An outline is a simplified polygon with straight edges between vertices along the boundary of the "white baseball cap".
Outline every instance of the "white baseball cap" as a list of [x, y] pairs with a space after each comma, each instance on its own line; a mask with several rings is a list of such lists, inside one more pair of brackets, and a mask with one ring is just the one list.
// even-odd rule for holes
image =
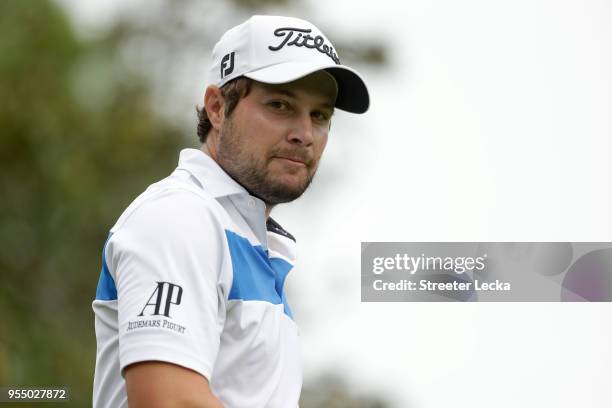
[[359, 73], [341, 63], [332, 44], [316, 26], [304, 20], [290, 17], [254, 15], [243, 23], [228, 30], [215, 45], [212, 54], [212, 64], [209, 75], [209, 82], [219, 87], [236, 77], [244, 76], [263, 83], [276, 84], [294, 81], [316, 71], [325, 70], [335, 78], [338, 86], [338, 93], [335, 105], [339, 109], [355, 113], [364, 113], [369, 108], [369, 94], [365, 83]]

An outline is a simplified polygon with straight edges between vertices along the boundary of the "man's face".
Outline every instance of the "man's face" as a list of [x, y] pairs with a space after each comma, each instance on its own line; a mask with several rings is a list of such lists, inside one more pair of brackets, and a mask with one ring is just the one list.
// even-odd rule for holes
[[239, 101], [235, 109], [229, 117], [225, 117], [219, 131], [219, 137], [217, 145], [217, 161], [224, 170], [251, 193], [270, 205], [292, 201], [299, 197], [306, 189], [314, 176], [327, 141], [331, 118], [337, 93], [337, 87], [332, 77], [327, 72], [319, 71], [290, 83], [273, 85], [253, 82], [249, 93]]

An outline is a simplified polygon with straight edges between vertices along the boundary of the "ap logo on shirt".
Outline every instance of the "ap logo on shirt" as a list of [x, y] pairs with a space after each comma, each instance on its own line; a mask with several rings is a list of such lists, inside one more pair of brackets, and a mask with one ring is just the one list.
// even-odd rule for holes
[[157, 282], [157, 285], [147, 302], [138, 316], [143, 316], [149, 307], [148, 312], [153, 312], [148, 315], [162, 315], [171, 318], [170, 313], [171, 305], [179, 305], [181, 302], [182, 294], [183, 290], [181, 286], [168, 282]]

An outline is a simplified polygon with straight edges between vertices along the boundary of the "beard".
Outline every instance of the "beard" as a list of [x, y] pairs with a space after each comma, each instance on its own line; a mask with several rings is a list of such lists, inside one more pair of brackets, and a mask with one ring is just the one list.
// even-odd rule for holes
[[[217, 156], [219, 164], [231, 178], [240, 184], [252, 195], [259, 198], [268, 205], [274, 205], [293, 201], [301, 196], [313, 180], [318, 163], [307, 150], [300, 147], [288, 149], [275, 148], [270, 151], [267, 157], [258, 157], [250, 151], [247, 146], [248, 135], [241, 134], [235, 127], [232, 120], [228, 118], [220, 129], [219, 138], [219, 145], [217, 149]], [[282, 182], [280, 176], [271, 174], [269, 165], [273, 158], [278, 157], [299, 157], [305, 162], [307, 173], [302, 182], [292, 186]], [[293, 170], [287, 173], [295, 173]]]

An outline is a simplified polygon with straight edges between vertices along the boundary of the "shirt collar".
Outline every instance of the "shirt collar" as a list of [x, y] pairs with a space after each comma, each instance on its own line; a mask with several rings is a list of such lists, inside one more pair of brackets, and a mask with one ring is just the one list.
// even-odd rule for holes
[[227, 174], [218, 163], [207, 154], [200, 150], [192, 149], [184, 149], [180, 152], [179, 163], [177, 169], [185, 170], [195, 177], [202, 187], [205, 190], [216, 199], [227, 197], [233, 204], [237, 210], [251, 229], [264, 249], [268, 250], [265, 210], [265, 203], [258, 198], [251, 196], [247, 190]]
[[215, 198], [229, 197], [254, 232], [265, 250], [268, 249], [267, 231], [282, 235], [294, 241], [294, 237], [286, 231], [275, 221], [271, 218], [265, 219], [265, 205], [263, 201], [250, 195], [248, 191], [233, 179], [220, 167], [218, 163], [207, 154], [200, 150], [191, 148], [181, 150], [177, 169], [185, 170], [195, 177], [205, 190]]
[[218, 163], [207, 154], [200, 150], [191, 148], [181, 150], [177, 169], [186, 170], [195, 177], [198, 181], [213, 197], [217, 198], [234, 195], [249, 195], [248, 191], [233, 179], [220, 167]]

